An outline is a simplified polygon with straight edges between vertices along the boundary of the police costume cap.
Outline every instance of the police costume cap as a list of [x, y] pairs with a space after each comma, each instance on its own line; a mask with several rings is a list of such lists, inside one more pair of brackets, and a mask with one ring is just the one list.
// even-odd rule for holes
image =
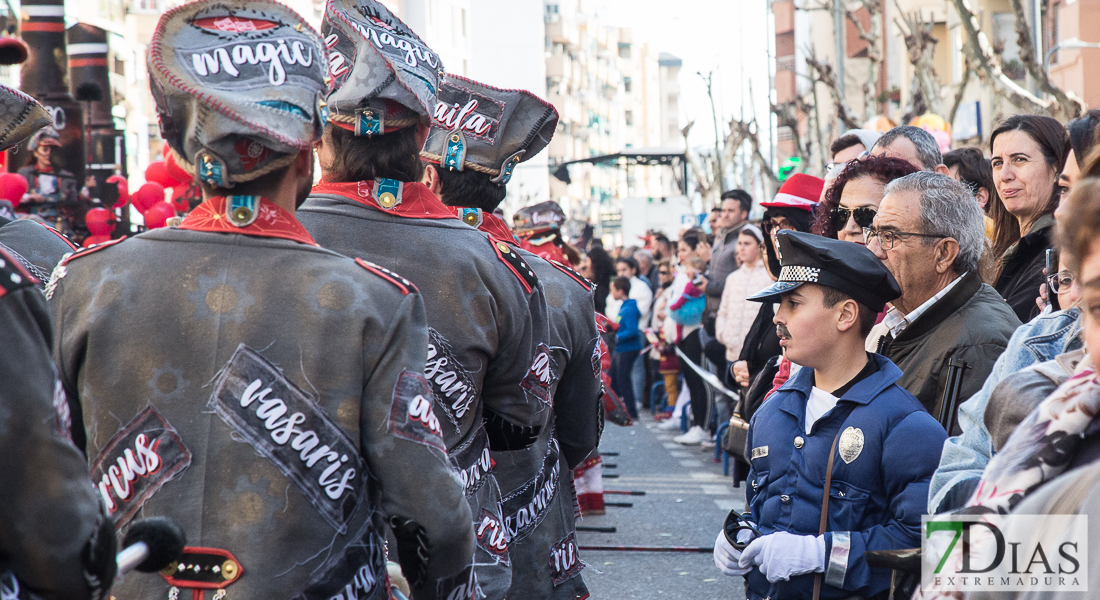
[[330, 73], [333, 89], [327, 98], [330, 122], [357, 135], [370, 137], [389, 133], [427, 121], [435, 107], [437, 92], [446, 75], [441, 60], [409, 27], [377, 0], [328, 0], [321, 26], [325, 45], [330, 54]]
[[565, 214], [558, 203], [553, 201], [547, 201], [519, 209], [513, 216], [514, 231], [518, 234], [529, 234], [558, 229], [566, 220]]
[[496, 88], [458, 76], [447, 75], [445, 83], [441, 86], [433, 113], [431, 127], [420, 157], [449, 170], [471, 169], [491, 176], [493, 182], [503, 186], [509, 181], [516, 165], [533, 157], [550, 143], [558, 122], [558, 114], [553, 105], [524, 90], [508, 90]]
[[310, 149], [324, 131], [325, 113], [323, 98], [328, 90], [326, 74], [328, 63], [321, 38], [298, 13], [272, 0], [199, 0], [168, 11], [161, 17], [150, 43], [149, 58], [150, 83], [159, 118], [161, 133], [177, 156], [182, 167], [201, 181], [223, 189], [260, 177], [290, 164], [299, 152]]
[[834, 288], [848, 295], [876, 312], [881, 312], [886, 303], [901, 296], [900, 287], [890, 272], [872, 252], [861, 245], [797, 231], [784, 230], [776, 233], [779, 249], [781, 268], [778, 280], [767, 288], [746, 299], [759, 302], [778, 302], [780, 294], [789, 292], [806, 283], [813, 283]]
[[[20, 91], [0, 84], [0, 150], [5, 150], [18, 144], [30, 137], [35, 136], [32, 142], [39, 140], [48, 132], [52, 132], [53, 145], [61, 146], [56, 140], [57, 132], [53, 127], [54, 122], [49, 112], [37, 101]], [[35, 150], [39, 144], [34, 143], [31, 151]]]
[[767, 208], [795, 208], [808, 211], [812, 211], [814, 205], [818, 203], [825, 183], [823, 179], [803, 173], [796, 173], [786, 180], [780, 188], [776, 195], [771, 201], [761, 202], [761, 206]]

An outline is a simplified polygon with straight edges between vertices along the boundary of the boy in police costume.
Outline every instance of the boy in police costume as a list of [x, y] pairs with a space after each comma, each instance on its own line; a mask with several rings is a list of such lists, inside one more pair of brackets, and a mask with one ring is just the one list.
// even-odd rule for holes
[[715, 544], [715, 563], [725, 574], [746, 576], [748, 598], [873, 598], [889, 591], [890, 571], [868, 568], [863, 556], [866, 551], [917, 547], [930, 476], [935, 470], [946, 433], [911, 394], [895, 384], [902, 372], [886, 358], [864, 351], [864, 339], [885, 303], [901, 295], [898, 283], [874, 255], [863, 246], [799, 232], [781, 231], [776, 236], [781, 269], [777, 283], [749, 298], [756, 301], [782, 303], [773, 320], [789, 360], [804, 367], [764, 403], [752, 419], [746, 445], [752, 461], [746, 493], [751, 513], [741, 516], [732, 513]]
[[598, 344], [592, 284], [567, 267], [522, 250], [506, 223], [493, 213], [507, 193], [508, 176], [499, 176], [514, 164], [532, 158], [550, 142], [559, 117], [553, 106], [527, 91], [498, 89], [451, 74], [439, 91], [436, 116], [420, 156], [427, 162], [426, 182], [447, 206], [454, 207], [463, 221], [516, 250], [532, 268], [542, 285], [550, 317], [551, 343], [540, 346], [529, 388], [554, 405], [535, 444], [526, 450], [492, 453], [503, 496], [504, 522], [512, 538], [509, 544], [513, 573], [508, 598], [537, 600], [555, 598], [566, 600], [586, 597], [589, 593], [579, 573], [583, 566], [576, 553], [574, 499], [571, 472], [597, 448], [601, 419], [599, 415], [601, 382], [591, 363]]
[[[122, 532], [136, 515], [172, 517], [192, 543], [178, 563], [160, 576], [128, 577], [115, 588], [117, 598], [388, 598], [384, 542], [387, 524], [398, 540], [388, 553], [399, 561], [415, 598], [469, 598], [474, 590], [469, 506], [449, 464], [424, 371], [428, 340], [423, 303], [414, 286], [391, 271], [320, 248], [293, 215], [312, 185], [312, 146], [322, 131], [321, 95], [327, 90], [322, 40], [299, 15], [274, 1], [202, 0], [171, 10], [161, 18], [150, 44], [149, 70], [163, 137], [203, 187], [204, 201], [176, 228], [163, 228], [73, 254], [56, 269], [48, 290], [57, 330], [56, 356], [66, 393], [81, 405], [94, 487]], [[223, 62], [244, 55], [268, 59]]]
[[464, 484], [480, 534], [475, 555], [478, 583], [490, 600], [503, 598], [511, 582], [499, 491], [489, 451], [518, 451], [534, 444], [551, 410], [549, 402], [527, 389], [540, 344], [547, 344], [549, 333], [545, 306], [536, 274], [509, 245], [493, 241], [461, 222], [421, 181], [424, 168], [419, 154], [436, 107], [436, 93], [444, 78], [443, 67], [435, 53], [399, 19], [376, 0], [334, 0], [327, 3], [321, 29], [330, 49], [330, 72], [334, 88], [328, 97], [330, 120], [317, 151], [323, 177], [299, 212], [301, 221], [322, 246], [349, 255], [362, 255], [409, 278], [422, 291], [430, 334], [426, 374], [438, 401], [436, 408], [447, 449]]

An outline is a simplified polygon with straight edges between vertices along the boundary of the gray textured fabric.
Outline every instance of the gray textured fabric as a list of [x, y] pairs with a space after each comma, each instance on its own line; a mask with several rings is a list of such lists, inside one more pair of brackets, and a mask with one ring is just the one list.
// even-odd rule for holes
[[[492, 241], [453, 216], [422, 183], [404, 183], [398, 194], [402, 201], [389, 211], [372, 201], [374, 181], [350, 185], [361, 192], [353, 196], [323, 192], [325, 185], [319, 186], [298, 212], [302, 223], [322, 246], [345, 254], [363, 256], [410, 279], [422, 293], [431, 334], [426, 375], [438, 399], [444, 439], [461, 476], [468, 482], [467, 491], [477, 523], [485, 511], [500, 521], [500, 506], [486, 490], [498, 486], [481, 453], [465, 451], [486, 431], [481, 419], [488, 414], [497, 415], [516, 427], [543, 428], [549, 422], [551, 402], [536, 392], [530, 374], [539, 344], [547, 344], [549, 332], [542, 288], [537, 284], [528, 292], [523, 279], [513, 272]], [[505, 557], [479, 544], [475, 557], [478, 579], [488, 598], [502, 598], [510, 579]]]
[[51, 325], [46, 302], [24, 270], [17, 267], [10, 256], [0, 253], [0, 412], [0, 549], [4, 570], [10, 569], [18, 578], [19, 586], [43, 598], [80, 600], [91, 597], [81, 553], [105, 516], [88, 481], [88, 467], [79, 451], [68, 440], [68, 406], [61, 392], [51, 360]]
[[524, 90], [503, 90], [455, 75], [448, 75], [446, 81], [440, 88], [432, 117], [432, 124], [421, 154], [423, 158], [444, 168], [461, 171], [469, 164], [481, 172], [491, 175], [495, 183], [506, 184], [517, 164], [533, 157], [549, 143], [557, 126], [558, 114], [553, 105]]
[[322, 97], [327, 90], [325, 50], [317, 33], [295, 12], [277, 2], [262, 0], [201, 0], [172, 9], [161, 17], [150, 43], [149, 58], [150, 87], [157, 106], [161, 135], [174, 150], [182, 167], [210, 185], [228, 189], [238, 182], [252, 180], [288, 164], [300, 151], [309, 150], [324, 128]]
[[14, 221], [0, 227], [0, 246], [5, 246], [15, 251], [33, 267], [35, 276], [44, 284], [49, 278], [51, 272], [66, 254], [76, 251], [77, 247], [63, 237], [60, 233], [32, 220], [23, 219]]
[[998, 452], [1021, 422], [1069, 376], [1057, 359], [1033, 365], [1006, 377], [994, 389], [989, 399], [984, 417], [985, 424], [990, 434], [994, 452]]
[[[347, 588], [361, 598], [384, 598], [383, 517], [410, 520], [422, 527], [430, 556], [426, 584], [415, 589], [416, 597], [435, 598], [437, 581], [468, 570], [473, 543], [468, 506], [443, 449], [423, 372], [428, 341], [422, 300], [393, 277], [322, 249], [284, 239], [168, 228], [74, 255], [54, 273], [51, 309], [59, 330], [57, 359], [66, 391], [82, 403], [94, 484], [114, 506], [114, 519], [122, 528], [131, 514], [170, 516], [186, 531], [190, 545], [228, 549], [241, 563], [244, 575], [227, 589], [229, 598], [331, 598]], [[112, 484], [132, 448], [141, 458], [155, 437], [159, 464], [156, 476], [134, 477], [128, 497]], [[167, 598], [168, 584], [159, 577], [128, 577], [115, 590], [119, 598]], [[400, 535], [396, 553], [404, 557], [407, 546]], [[441, 584], [439, 594], [445, 597], [454, 589]]]
[[504, 499], [504, 523], [512, 537], [509, 547], [513, 570], [508, 598], [572, 600], [587, 596], [588, 590], [579, 574], [584, 565], [578, 560], [570, 562], [554, 555], [575, 552], [575, 493], [572, 482], [572, 470], [597, 448], [599, 438], [601, 381], [593, 366], [593, 357], [598, 348], [593, 291], [540, 257], [522, 250], [520, 254], [530, 264], [542, 283], [549, 314], [551, 343], [546, 351], [549, 385], [548, 392], [553, 399], [554, 412], [535, 445], [526, 450], [492, 453]]
[[[435, 99], [445, 75], [442, 61], [413, 31], [383, 5], [375, 0], [335, 0], [327, 2], [321, 28], [330, 56], [330, 71], [333, 89], [327, 99], [333, 121], [353, 125], [359, 135], [381, 134], [392, 127], [385, 120], [404, 117], [429, 116], [435, 107]], [[377, 109], [361, 124], [366, 128], [369, 122], [377, 123], [379, 131], [359, 130], [357, 117], [363, 116], [360, 110], [369, 107]], [[411, 110], [416, 115], [403, 115], [403, 109]]]

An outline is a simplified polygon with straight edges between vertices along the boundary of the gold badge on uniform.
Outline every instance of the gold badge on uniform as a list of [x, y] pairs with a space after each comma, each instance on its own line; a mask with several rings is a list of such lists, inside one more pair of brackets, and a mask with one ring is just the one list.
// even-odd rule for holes
[[852, 463], [860, 454], [864, 446], [864, 434], [860, 428], [848, 427], [841, 435], [838, 443], [840, 456], [846, 464]]

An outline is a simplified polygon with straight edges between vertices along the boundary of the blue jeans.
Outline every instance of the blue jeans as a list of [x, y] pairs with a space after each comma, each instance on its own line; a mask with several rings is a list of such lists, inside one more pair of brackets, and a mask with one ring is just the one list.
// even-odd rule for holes
[[612, 388], [621, 398], [632, 418], [637, 419], [638, 415], [631, 375], [633, 366], [640, 354], [639, 350], [616, 352], [612, 357], [611, 372]]

